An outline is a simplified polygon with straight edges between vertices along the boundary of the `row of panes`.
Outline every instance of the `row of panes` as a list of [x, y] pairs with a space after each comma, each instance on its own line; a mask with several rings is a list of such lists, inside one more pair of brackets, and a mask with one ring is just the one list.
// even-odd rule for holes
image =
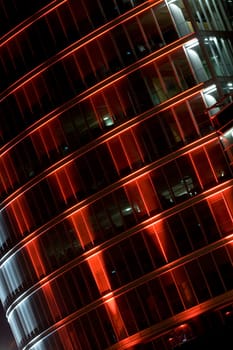
[[[109, 301], [84, 316], [90, 322], [85, 328], [85, 322], [81, 316], [80, 322], [84, 327], [92, 349], [102, 349], [116, 341], [119, 341], [179, 313], [231, 290], [233, 286], [233, 247], [231, 242], [224, 246], [216, 249], [210, 253], [205, 254], [165, 272], [119, 296], [114, 297]], [[10, 315], [12, 329], [14, 329], [18, 336], [17, 342], [21, 343], [23, 338], [28, 339], [32, 338], [61, 319], [99, 298], [102, 294], [101, 286], [98, 282], [100, 271], [98, 264], [95, 272], [95, 260], [92, 264], [88, 263], [82, 264], [82, 269], [76, 267], [42, 286], [41, 289], [27, 297], [15, 306]], [[113, 333], [111, 341], [108, 337], [96, 337], [89, 331], [96, 328], [96, 324], [101, 325], [101, 320], [97, 320], [89, 315], [101, 308], [107, 309], [108, 318], [104, 321], [110, 323]], [[80, 334], [77, 326], [75, 331]], [[85, 349], [90, 349], [88, 345]]]
[[[141, 57], [177, 39], [178, 35], [173, 24], [167, 8], [163, 6], [158, 5], [153, 8], [146, 11], [109, 30], [98, 38], [94, 38], [81, 49], [77, 49], [73, 60], [69, 58], [65, 60], [74, 65], [76, 64], [80, 67], [81, 73], [81, 77], [85, 77], [85, 83], [88, 87], [94, 81], [98, 81], [112, 73], [135, 61]], [[0, 89], [2, 90], [15, 81], [21, 76], [35, 67], [79, 38], [78, 27], [79, 24], [75, 17], [76, 14], [69, 9], [69, 5], [66, 3], [41, 18], [2, 46], [1, 51], [0, 71], [3, 78], [0, 83]], [[92, 6], [94, 11], [94, 4], [92, 0]]]
[[52, 1], [48, 0], [40, 0], [29, 2], [26, 0], [22, 0], [19, 2], [16, 0], [1, 0], [0, 3], [0, 9], [1, 7], [0, 16], [0, 36], [1, 36], [10, 31], [13, 27], [17, 25], [28, 17], [32, 15], [46, 5]]
[[[168, 332], [158, 336], [154, 339], [143, 337], [138, 338], [137, 349], [150, 350], [167, 350], [178, 349], [183, 347], [191, 349], [200, 349], [204, 345], [214, 349], [217, 347], [227, 349], [228, 345], [231, 341], [232, 335], [231, 331], [232, 325], [232, 306], [230, 305], [220, 310], [211, 310], [191, 318], [187, 322], [180, 324]], [[74, 350], [81, 350], [84, 343], [85, 349], [92, 350], [97, 349], [99, 344], [106, 348], [109, 343], [108, 338], [113, 336], [112, 329], [109, 323], [104, 322], [107, 316], [105, 309], [100, 308], [97, 310], [93, 310], [87, 317], [83, 317], [78, 321], [73, 324], [69, 325], [65, 328], [57, 329], [57, 333], [42, 340], [43, 349], [54, 349], [62, 350], [64, 344]], [[89, 342], [88, 333], [84, 331], [84, 327], [90, 327], [90, 318], [95, 320], [97, 326], [96, 331], [91, 330], [92, 337]], [[98, 338], [98, 343], [94, 341], [92, 349], [92, 339], [95, 339], [97, 334], [102, 336], [103, 331], [105, 336], [102, 342]], [[41, 342], [30, 347], [33, 350], [41, 350]], [[74, 336], [74, 329], [78, 323], [78, 337]]]
[[[115, 190], [92, 203], [85, 210], [87, 214], [93, 212], [96, 220], [90, 223], [90, 230], [94, 240], [102, 240], [103, 236], [122, 231], [142, 221], [146, 218], [187, 200], [203, 191], [219, 184], [227, 179], [231, 178], [229, 167], [219, 142], [215, 140], [173, 160], [153, 170]], [[10, 202], [1, 212], [1, 221], [5, 229], [1, 234], [1, 247], [10, 236], [13, 241], [18, 240], [38, 227], [60, 214], [66, 209], [99, 190], [106, 187], [109, 183], [108, 174], [111, 174], [107, 167], [102, 166], [101, 158], [96, 159], [93, 152], [89, 162], [87, 156], [81, 157], [68, 164], [66, 168], [61, 168], [43, 179]], [[118, 143], [110, 143], [109, 148], [114, 147], [115, 154], [119, 153]]]
[[[78, 0], [78, 4], [76, 0], [69, 0], [67, 1], [57, 1], [57, 5], [55, 5], [52, 14], [48, 13], [42, 17], [42, 22], [45, 30], [49, 23], [50, 30], [46, 31], [45, 35], [53, 36], [56, 35], [56, 31], [52, 27], [56, 28], [60, 32], [61, 40], [71, 40], [85, 35], [101, 25], [140, 4], [146, 0], [116, 0], [112, 1], [96, 0]], [[2, 10], [1, 15], [0, 35], [2, 35], [11, 29], [25, 19], [32, 15], [39, 9], [46, 5], [50, 1], [41, 0], [36, 4], [30, 4], [25, 0], [21, 1], [20, 7], [16, 0], [9, 0], [4, 2], [4, 6], [1, 1]], [[41, 20], [37, 19], [36, 24]]]
[[[101, 276], [107, 276], [106, 287], [102, 281], [102, 289], [113, 289], [118, 288], [131, 281], [166, 264], [220, 239], [231, 233], [233, 229], [233, 212], [232, 189], [229, 189], [198, 203], [152, 225], [128, 237], [98, 254], [98, 260], [95, 256], [88, 261], [91, 267], [102, 266]], [[1, 270], [2, 294], [2, 301], [5, 306], [11, 304], [14, 299], [42, 278], [74, 258], [81, 255], [86, 249], [93, 247], [95, 238], [90, 237], [92, 230], [91, 223], [100, 219], [94, 207], [92, 212], [85, 211], [75, 213], [69, 218], [48, 230], [26, 245], [3, 264]], [[103, 242], [115, 235], [101, 233], [98, 238]]]
[[[116, 108], [119, 108], [117, 97], [113, 89], [108, 95], [99, 94], [77, 105], [38, 128], [27, 137], [13, 147], [0, 158], [1, 173], [0, 178], [0, 198], [4, 198], [43, 170], [71, 152], [88, 143], [103, 132], [107, 132], [109, 128], [119, 125], [116, 119], [121, 119], [120, 114], [121, 109], [112, 111], [107, 109], [108, 102], [113, 102], [115, 97]], [[113, 182], [118, 178], [175, 150], [199, 138], [212, 130], [210, 119], [204, 111], [205, 107], [202, 98], [200, 94], [178, 104], [171, 108], [153, 115], [149, 118], [134, 126], [105, 143], [97, 147], [95, 151], [88, 152], [85, 156], [89, 164], [88, 168], [94, 168], [94, 177], [98, 178], [107, 171], [107, 175], [103, 177], [102, 182], [109, 183]], [[101, 117], [102, 112], [104, 122], [112, 124], [101, 130], [101, 122], [97, 122]], [[95, 167], [100, 170], [96, 174]], [[95, 110], [99, 111], [96, 117]]]
[[[97, 81], [93, 72], [87, 70], [88, 66], [86, 57], [81, 64], [82, 55], [76, 57], [76, 52], [51, 66], [10, 94], [1, 102], [1, 113], [2, 141], [5, 142], [17, 134], [23, 129], [47, 113], [84, 91], [88, 86], [95, 85]], [[176, 51], [162, 58], [158, 58], [153, 62], [131, 73], [105, 88], [98, 95], [104, 93], [109, 96], [114, 89], [122, 109], [123, 115], [127, 114], [128, 109], [133, 110], [134, 114], [142, 112], [153, 106], [158, 104], [195, 85], [198, 80], [194, 76], [183, 48], [178, 48]], [[111, 101], [115, 105], [119, 102]], [[103, 119], [101, 123], [105, 125]]]
[[[82, 3], [78, 5], [73, 1], [67, 2], [59, 6], [54, 10], [36, 21], [23, 31], [2, 46], [1, 57], [2, 61], [0, 69], [3, 77], [2, 82], [2, 89], [12, 82], [18, 77], [22, 75], [57, 52], [91, 31], [106, 21], [105, 15], [101, 20], [97, 14], [106, 14], [111, 7], [116, 10], [115, 15], [120, 13], [118, 5], [95, 2], [88, 0], [81, 12]], [[155, 5], [154, 9], [146, 11], [120, 25], [97, 42], [90, 45], [87, 51], [87, 62], [91, 61], [90, 65], [95, 68], [96, 74], [101, 78], [112, 71], [118, 69], [123, 65], [131, 63], [149, 51], [154, 50], [176, 39], [177, 35], [176, 30], [172, 22], [168, 9], [163, 5]], [[213, 9], [215, 24], [210, 20], [205, 22], [210, 28], [204, 29], [225, 29], [220, 16], [224, 17], [224, 10], [223, 5], [219, 5], [213, 0]], [[179, 3], [170, 5], [170, 10], [176, 20], [176, 12], [178, 11], [187, 28], [191, 28], [187, 16], [181, 13], [185, 8], [180, 0]], [[99, 18], [97, 22], [93, 25], [87, 24], [90, 17], [86, 17], [85, 12], [87, 9], [95, 14], [95, 19]], [[197, 23], [203, 23], [203, 9], [193, 9]], [[100, 61], [95, 67], [96, 62], [91, 60], [93, 50]], [[123, 2], [131, 7], [144, 1], [137, 0], [137, 4], [132, 1]], [[105, 56], [102, 55], [108, 45]], [[209, 11], [205, 3], [204, 6], [207, 12]], [[116, 52], [116, 47], [118, 47], [119, 52]], [[184, 34], [188, 34], [186, 29]], [[120, 53], [121, 58], [119, 61], [119, 54]], [[84, 30], [81, 29], [84, 24]]]
[[221, 30], [223, 31], [227, 29], [232, 31], [232, 24], [229, 19], [230, 19], [230, 14], [233, 15], [233, 11], [231, 1], [224, 1], [220, 2], [217, 0], [206, 0], [200, 1], [192, 0], [188, 2], [191, 9], [194, 16], [195, 16], [196, 24], [200, 30]]

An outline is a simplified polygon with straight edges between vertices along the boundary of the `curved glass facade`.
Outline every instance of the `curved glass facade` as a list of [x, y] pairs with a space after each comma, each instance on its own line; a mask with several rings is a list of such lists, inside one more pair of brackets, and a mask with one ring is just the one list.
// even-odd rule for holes
[[232, 174], [233, 154], [232, 108], [233, 80], [232, 3], [226, 0], [178, 0], [154, 1], [132, 0], [41, 0], [31, 4], [21, 0], [1, 0], [0, 41], [0, 185], [0, 297], [17, 344], [20, 350], [94, 350], [139, 349], [148, 350], [191, 349], [227, 344], [233, 328], [233, 178]]

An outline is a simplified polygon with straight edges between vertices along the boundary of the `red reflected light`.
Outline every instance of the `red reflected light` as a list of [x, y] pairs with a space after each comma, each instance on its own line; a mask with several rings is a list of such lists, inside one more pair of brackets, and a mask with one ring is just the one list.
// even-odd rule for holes
[[33, 267], [38, 279], [42, 278], [41, 277], [41, 276], [45, 276], [46, 272], [45, 265], [44, 267], [43, 259], [40, 254], [40, 251], [39, 246], [37, 240], [34, 239], [34, 240], [28, 242], [26, 246], [27, 251], [33, 266]]
[[107, 311], [116, 335], [119, 340], [127, 337], [127, 335], [128, 335], [126, 330], [125, 325], [118, 307], [116, 300], [113, 298], [112, 298], [105, 303]]
[[[100, 293], [101, 294], [105, 293], [111, 290], [111, 287], [107, 274], [103, 258], [102, 257], [102, 253], [100, 252], [89, 258], [88, 259], [87, 261], [90, 268], [95, 281]], [[105, 297], [106, 299], [106, 294]]]
[[88, 214], [88, 210], [87, 208], [85, 213], [85, 209], [83, 209], [77, 211], [70, 216], [70, 219], [73, 226], [77, 235], [81, 245], [83, 249], [90, 244], [93, 244], [93, 240], [87, 223]]

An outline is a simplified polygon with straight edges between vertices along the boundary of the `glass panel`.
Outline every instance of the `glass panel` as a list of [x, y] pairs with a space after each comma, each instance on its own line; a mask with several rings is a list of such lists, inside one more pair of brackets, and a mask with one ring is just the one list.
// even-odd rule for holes
[[226, 288], [226, 290], [231, 290], [233, 287], [233, 275], [232, 262], [229, 255], [227, 247], [230, 246], [228, 245], [224, 247], [218, 249], [213, 252], [213, 258], [217, 266], [217, 268], [220, 274]]
[[104, 101], [106, 105], [108, 108], [108, 112], [104, 113], [102, 113], [101, 118], [103, 121], [103, 126], [107, 129], [112, 127], [120, 122], [124, 119], [125, 119], [125, 114], [124, 107], [122, 103], [121, 99], [115, 86], [109, 86], [105, 91], [103, 95]]
[[177, 31], [173, 23], [169, 12], [167, 6], [166, 6], [163, 4], [162, 4], [154, 8], [153, 9], [153, 13], [154, 13], [159, 24], [160, 29], [164, 39], [167, 44], [176, 40], [178, 37]]
[[221, 235], [214, 219], [211, 211], [207, 202], [203, 201], [195, 205], [195, 212], [196, 212], [198, 216], [198, 220], [203, 231], [205, 238], [208, 242], [212, 242], [217, 240], [220, 239]]
[[137, 257], [138, 262], [139, 260], [140, 269], [144, 274], [148, 272], [153, 270], [154, 266], [153, 264], [146, 245], [141, 233], [134, 235], [131, 239], [131, 243], [134, 248], [134, 251]]
[[166, 257], [160, 242], [159, 238], [154, 230], [153, 226], [148, 228], [142, 231], [142, 235], [146, 245], [149, 253], [153, 262], [154, 266], [157, 267], [164, 265], [166, 262]]
[[187, 181], [188, 183], [188, 178], [185, 182], [182, 178], [182, 176], [177, 167], [177, 165], [175, 162], [171, 162], [164, 166], [163, 165], [163, 169], [165, 176], [173, 195], [173, 197], [177, 203], [182, 201], [189, 197], [188, 190], [186, 186]]
[[118, 244], [117, 246], [110, 247], [107, 252], [107, 257], [110, 262], [109, 266], [110, 270], [111, 280], [114, 286], [117, 287], [124, 284], [129, 282], [131, 279], [124, 256], [120, 254], [122, 253], [122, 252]]
[[145, 65], [147, 66], [142, 69], [142, 75], [143, 77], [152, 101], [154, 105], [158, 104], [163, 101], [166, 100], [166, 94], [165, 89], [162, 83], [155, 66], [154, 64]]
[[161, 125], [167, 137], [168, 143], [172, 150], [173, 149], [177, 149], [177, 148], [182, 146], [183, 144], [183, 138], [181, 134], [181, 132], [172, 112], [173, 111], [167, 110], [164, 112], [162, 112], [157, 115], [161, 121]]
[[175, 244], [174, 239], [170, 231], [166, 221], [161, 221], [155, 224], [154, 227], [156, 234], [161, 245], [161, 249], [167, 262], [172, 261], [178, 258], [179, 256], [177, 248]]
[[140, 192], [144, 200], [147, 210], [150, 214], [155, 214], [159, 212], [160, 212], [161, 208], [159, 202], [155, 189], [151, 180], [150, 176], [145, 174], [144, 176], [139, 179], [137, 181]]
[[88, 16], [91, 20], [92, 24], [93, 22], [94, 28], [95, 28], [99, 26], [104, 23], [104, 19], [103, 12], [102, 12], [98, 1], [89, 0], [85, 0], [84, 5], [85, 3], [85, 9], [86, 7], [89, 16]]
[[190, 280], [195, 293], [198, 299], [199, 303], [203, 302], [211, 298], [210, 292], [208, 288], [202, 272], [197, 261], [193, 260], [185, 265], [185, 268]]
[[213, 171], [210, 165], [208, 156], [203, 148], [198, 148], [197, 150], [192, 152], [191, 157], [192, 158], [196, 168], [199, 178], [202, 183], [203, 188], [208, 188], [216, 184], [216, 179], [214, 175]]
[[183, 1], [179, 0], [174, 2], [170, 1], [168, 4], [172, 17], [176, 25], [177, 30], [180, 36], [183, 36], [190, 33], [193, 29], [192, 28], [191, 22], [189, 20], [189, 15], [186, 10], [185, 5], [184, 7]]
[[170, 227], [172, 236], [173, 236], [181, 256], [183, 256], [192, 251], [192, 247], [188, 233], [185, 229], [184, 225], [181, 218], [177, 215], [173, 215], [173, 216], [167, 219], [169, 227]]
[[83, 76], [81, 73], [80, 68], [77, 63], [76, 57], [76, 53], [74, 54], [64, 58], [63, 61], [64, 68], [70, 81], [71, 87], [72, 85], [73, 93], [74, 95], [84, 90]]
[[198, 303], [194, 294], [192, 286], [184, 267], [182, 265], [181, 267], [174, 269], [172, 272], [173, 277], [176, 283], [176, 285], [182, 298], [182, 301], [186, 308], [192, 307]]
[[119, 139], [120, 138], [114, 138], [108, 142], [109, 147], [112, 158], [119, 173], [122, 176], [130, 172], [130, 166], [129, 164], [121, 143]]
[[149, 215], [148, 214], [147, 209], [145, 205], [145, 201], [143, 199], [142, 194], [138, 185], [136, 181], [134, 182], [129, 182], [131, 183], [125, 186], [125, 190], [129, 199], [130, 203], [131, 203], [136, 216], [140, 220], [141, 220]]
[[196, 174], [193, 168], [189, 155], [185, 155], [175, 159], [182, 177], [181, 181], [182, 181], [187, 190], [189, 196], [192, 197], [196, 195], [201, 192], [201, 187]]
[[197, 124], [199, 128], [201, 135], [204, 135], [210, 132], [212, 129], [210, 118], [209, 119], [208, 113], [205, 113], [206, 107], [206, 106], [201, 95], [197, 95], [188, 100], [188, 102], [191, 108], [192, 114], [193, 112], [193, 117]]
[[215, 172], [215, 174], [219, 181], [224, 181], [230, 177], [231, 176], [229, 167], [221, 146], [218, 140], [209, 144], [206, 146], [206, 150], [211, 161], [211, 164]]
[[158, 312], [160, 319], [160, 320], [164, 320], [172, 316], [172, 312], [167, 299], [165, 296], [164, 291], [161, 286], [159, 279], [155, 279], [150, 281], [149, 280], [148, 284], [150, 288], [154, 301], [157, 306]]
[[127, 33], [129, 38], [130, 38], [130, 41], [132, 44], [134, 51], [139, 58], [145, 55], [148, 51], [147, 43], [145, 41], [145, 37], [144, 37], [140, 27], [137, 22], [137, 17], [130, 20], [129, 20], [123, 25], [126, 30]]
[[57, 12], [59, 19], [60, 22], [63, 29], [68, 42], [69, 43], [70, 43], [78, 39], [80, 36], [78, 29], [78, 26], [74, 17], [69, 3], [67, 3], [63, 6], [58, 7]]
[[170, 56], [173, 63], [175, 67], [177, 76], [178, 76], [180, 84], [182, 88], [182, 90], [185, 90], [192, 87], [196, 84], [196, 82], [186, 56], [185, 55], [183, 50], [178, 50]]
[[94, 67], [95, 73], [95, 74], [99, 80], [100, 80], [106, 77], [109, 73], [107, 69], [105, 60], [104, 59], [98, 43], [98, 41], [92, 41], [87, 45], [86, 46], [87, 52], [91, 62], [93, 69]]
[[157, 170], [152, 172], [151, 174], [151, 178], [154, 186], [158, 195], [162, 208], [166, 209], [174, 205], [174, 199], [173, 194], [171, 190], [161, 169], [157, 169]]
[[185, 44], [185, 50], [191, 66], [196, 78], [197, 82], [202, 82], [206, 81], [211, 78], [210, 77], [210, 73], [209, 68], [205, 59], [202, 51], [200, 47], [199, 43], [197, 39], [193, 39], [195, 40], [189, 42], [189, 43]]
[[95, 111], [97, 117], [101, 122], [103, 128], [107, 129], [114, 126], [115, 121], [115, 117], [112, 112], [105, 96], [103, 93], [98, 93], [100, 94], [95, 94], [90, 100], [92, 104]]
[[79, 67], [81, 75], [83, 78], [85, 82], [87, 87], [91, 86], [96, 82], [96, 78], [94, 74], [93, 68], [88, 56], [86, 47], [82, 47], [82, 48], [78, 50], [75, 54], [75, 58]]
[[188, 143], [198, 138], [198, 131], [191, 114], [187, 104], [183, 103], [173, 108], [177, 119], [179, 123], [179, 127], [180, 127], [186, 143]]
[[104, 169], [104, 173], [108, 183], [111, 183], [117, 180], [118, 178], [117, 171], [115, 165], [111, 156], [109, 152], [109, 150], [106, 144], [104, 143], [97, 148], [96, 151], [98, 155], [99, 162], [100, 162], [103, 169]]
[[209, 289], [210, 289], [212, 296], [216, 296], [222, 294], [220, 293], [224, 293], [225, 289], [220, 278], [219, 273], [216, 269], [216, 265], [214, 263], [212, 256], [209, 254], [206, 255], [199, 258], [200, 265], [203, 272], [207, 281]]
[[113, 39], [114, 35], [114, 32], [112, 36], [110, 33], [103, 34], [98, 40], [100, 45], [100, 46], [102, 49], [106, 62], [108, 62], [108, 65], [111, 71], [114, 72], [120, 69], [122, 65], [119, 58], [117, 47]]
[[213, 216], [217, 224], [221, 234], [222, 235], [224, 236], [232, 232], [233, 228], [233, 221], [226, 204], [221, 194], [218, 194], [208, 199], [208, 201], [213, 212]]
[[193, 208], [189, 208], [181, 212], [181, 216], [185, 226], [186, 230], [194, 248], [195, 249], [197, 249], [201, 247], [206, 245], [207, 241], [203, 231], [203, 229]]
[[128, 76], [129, 82], [132, 88], [133, 96], [134, 100], [133, 101], [137, 107], [139, 112], [143, 112], [152, 107], [153, 105], [152, 100], [150, 95], [145, 81], [143, 75], [141, 71], [135, 71]]
[[121, 57], [122, 62], [126, 65], [128, 65], [134, 61], [136, 60], [135, 54], [134, 53], [132, 49], [132, 46], [129, 41], [126, 34], [124, 27], [121, 25], [119, 25], [111, 31], [112, 37], [116, 44], [118, 50], [119, 50]]
[[181, 87], [176, 75], [170, 59], [166, 58], [167, 59], [159, 60], [156, 64], [156, 65], [165, 88], [165, 93], [167, 98], [170, 98], [181, 92]]
[[135, 250], [130, 239], [126, 240], [125, 240], [120, 243], [119, 246], [121, 252], [121, 256], [124, 256], [125, 258], [125, 262], [129, 271], [129, 273], [131, 277], [130, 279], [133, 280], [139, 277], [140, 276], [142, 276], [143, 272], [141, 269], [141, 266]]
[[140, 155], [140, 150], [138, 147], [133, 134], [131, 130], [129, 130], [125, 132], [121, 134], [120, 133], [120, 138], [122, 146], [127, 156], [127, 158], [130, 164], [131, 168], [135, 169], [140, 168], [140, 167], [143, 163], [142, 162], [141, 153]]
[[152, 10], [144, 11], [144, 12], [138, 16], [139, 20], [147, 39], [147, 41], [152, 51], [160, 48], [164, 45], [160, 30], [159, 30], [157, 22]]
[[117, 298], [117, 303], [125, 326], [129, 335], [133, 334], [138, 331], [138, 327], [133, 312], [133, 308], [131, 308], [128, 300], [127, 295], [124, 294]]
[[[44, 39], [48, 40], [47, 39], [49, 33], [51, 37], [51, 38], [55, 39], [55, 46], [57, 50], [63, 48], [67, 42], [67, 39], [63, 24], [61, 21], [60, 12], [59, 14], [58, 9], [55, 9], [48, 14], [48, 20], [47, 25], [49, 26], [49, 30], [46, 36], [44, 32], [42, 36], [43, 40], [43, 48], [44, 46]], [[40, 27], [45, 26], [44, 22]], [[63, 13], [64, 9], [62, 9]], [[40, 32], [41, 34], [41, 29]], [[49, 47], [49, 42], [48, 45]]]
[[[131, 310], [132, 310], [134, 317], [135, 321], [137, 324], [138, 329], [141, 330], [148, 327], [149, 325], [149, 323], [145, 313], [145, 311], [142, 304], [143, 304], [143, 300], [139, 299], [139, 295], [138, 294], [135, 290], [131, 290], [131, 291], [127, 293], [127, 298], [129, 302]], [[137, 307], [134, 306], [137, 305]]]
[[71, 11], [75, 18], [77, 23], [78, 23], [78, 27], [81, 35], [84, 35], [91, 31], [93, 27], [90, 21], [90, 17], [88, 16], [87, 11], [84, 4], [83, 5], [83, 1], [79, 1], [78, 4], [76, 0], [70, 0], [69, 3], [71, 10]]

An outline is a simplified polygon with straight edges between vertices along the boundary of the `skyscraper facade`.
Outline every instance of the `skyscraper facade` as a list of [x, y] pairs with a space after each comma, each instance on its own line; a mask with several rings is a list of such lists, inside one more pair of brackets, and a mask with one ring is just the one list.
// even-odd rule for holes
[[233, 179], [232, 175], [233, 153], [232, 105], [233, 87], [233, 2], [228, 0], [41, 0], [28, 2], [24, 0], [0, 0], [0, 88], [0, 195], [1, 200], [0, 223], [0, 298], [19, 350], [93, 350], [140, 349], [144, 350], [203, 349], [229, 341], [233, 327]]

